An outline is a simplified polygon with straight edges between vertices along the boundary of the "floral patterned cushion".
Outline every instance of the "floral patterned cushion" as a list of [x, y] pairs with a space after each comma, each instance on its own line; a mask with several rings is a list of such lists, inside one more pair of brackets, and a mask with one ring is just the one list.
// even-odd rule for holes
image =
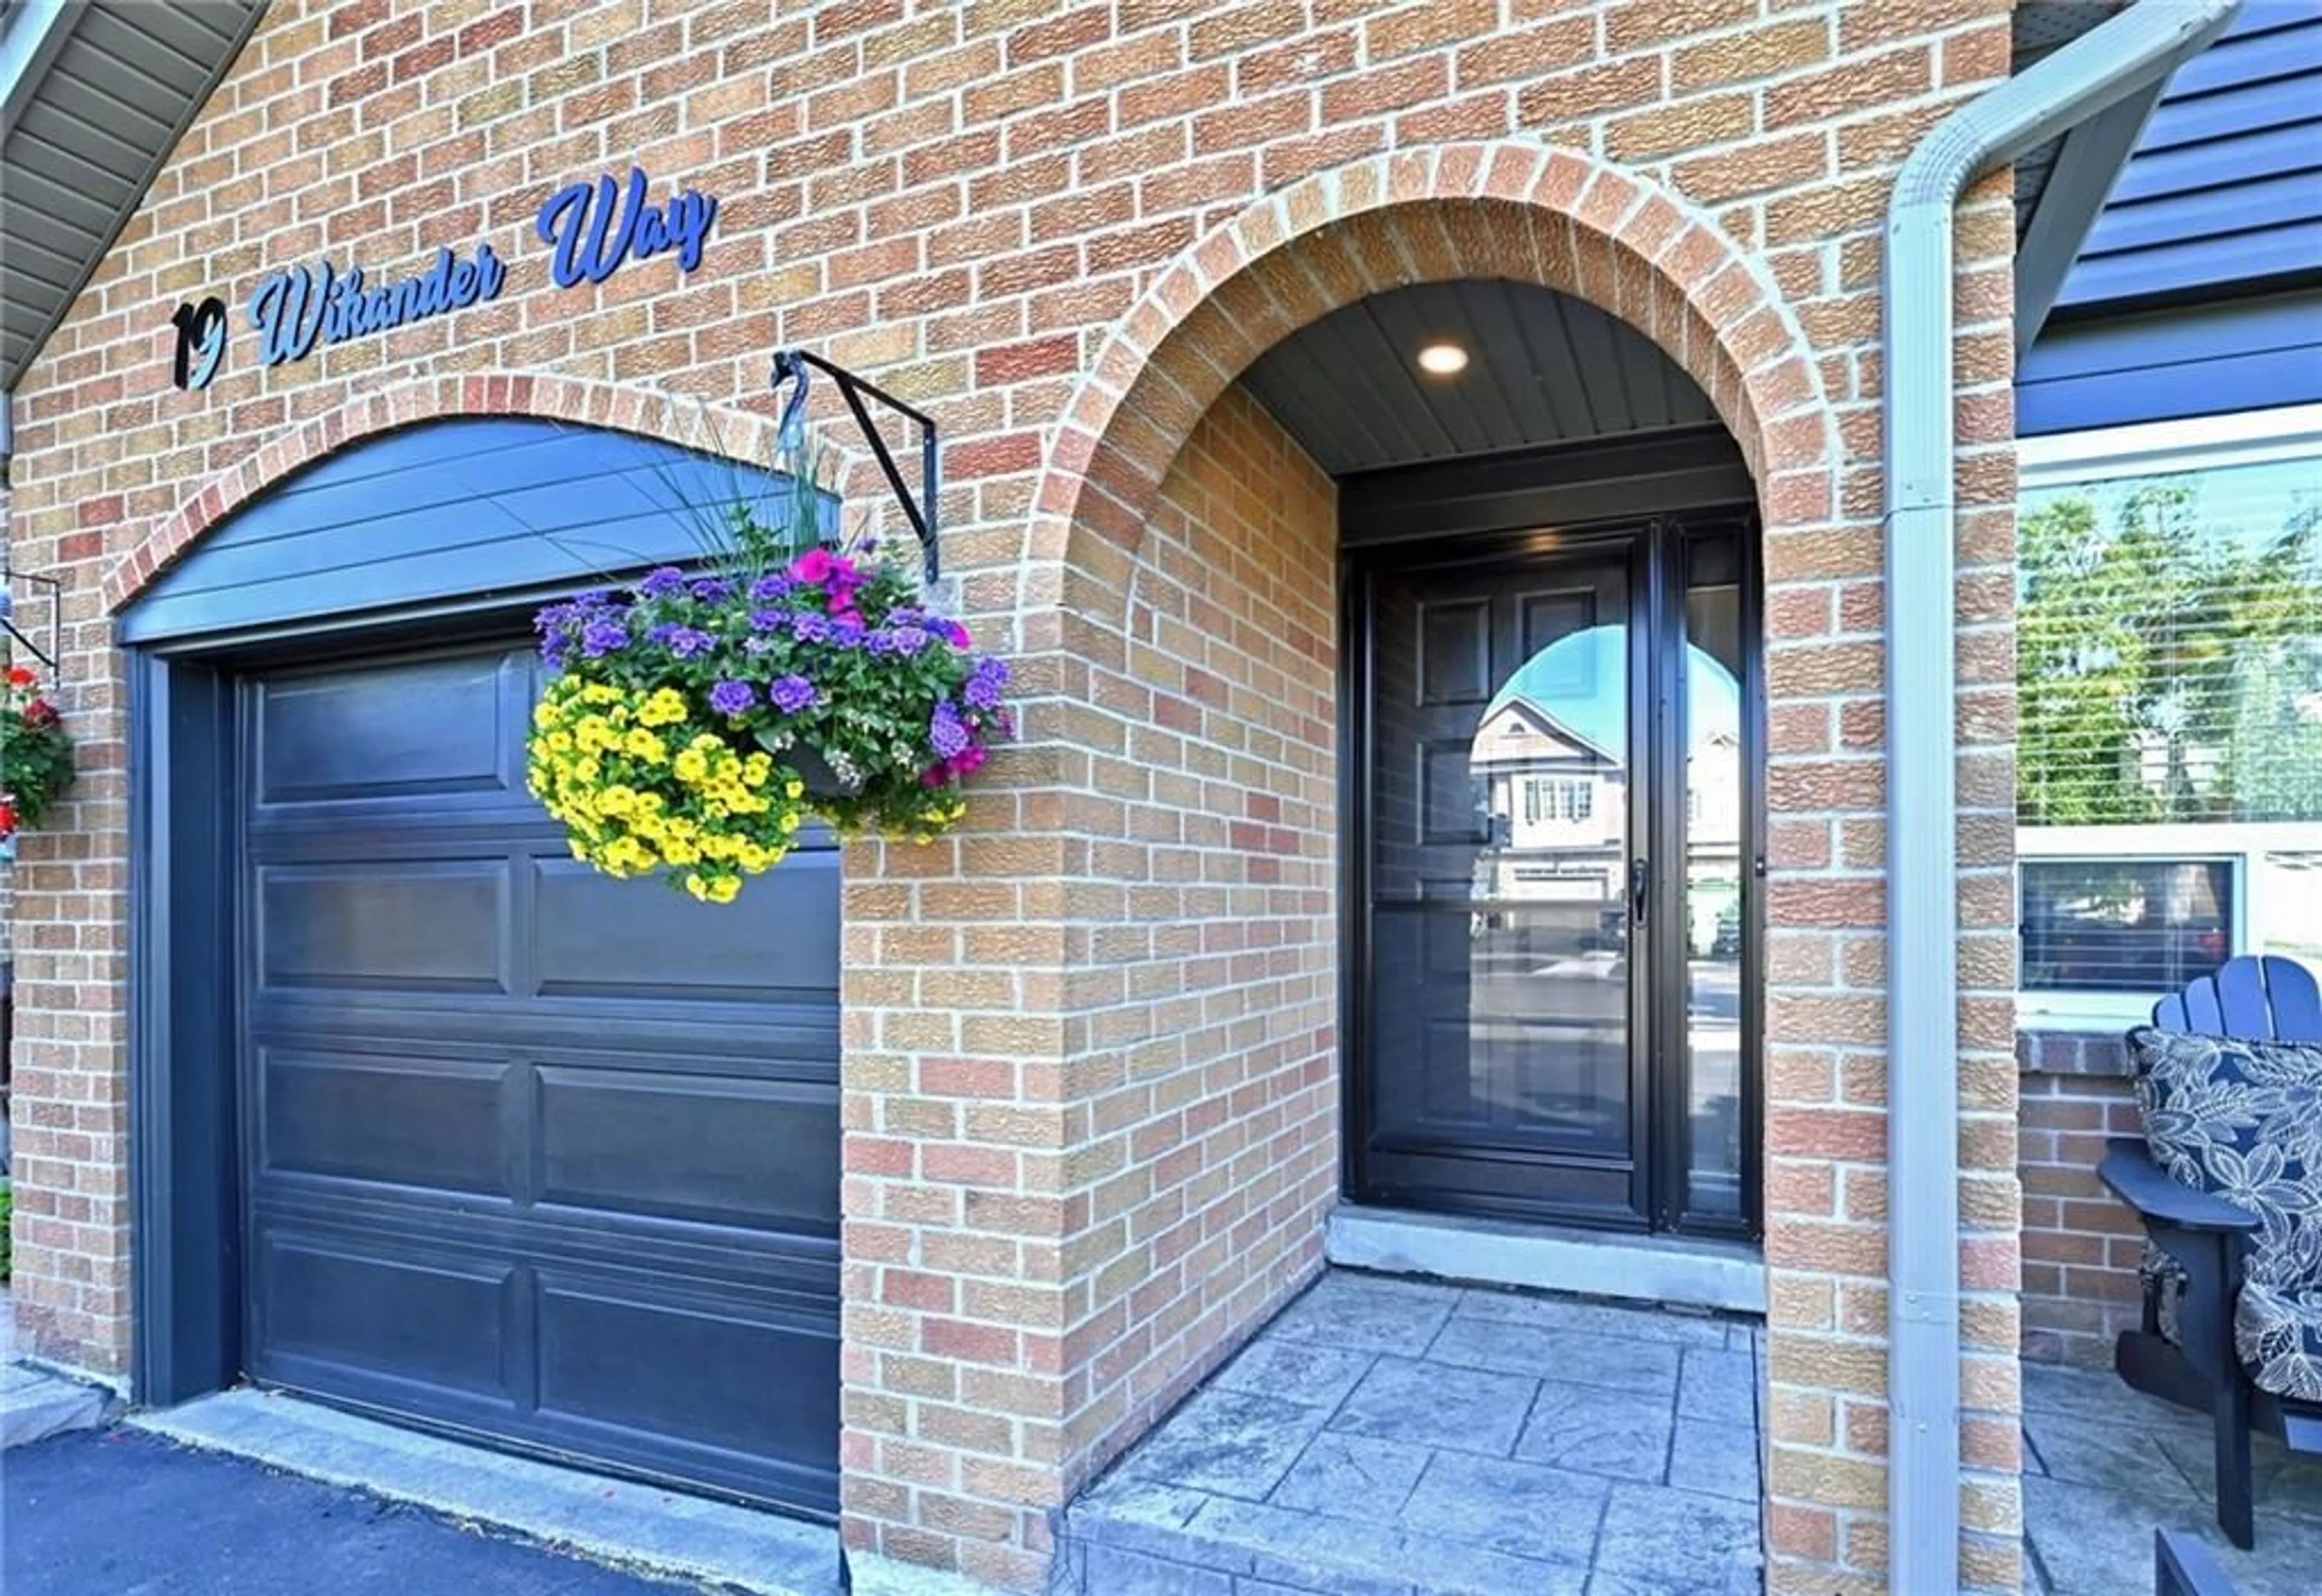
[[2236, 1305], [2235, 1338], [2238, 1352], [2255, 1386], [2286, 1398], [2322, 1403], [2322, 1280], [2310, 1281], [2302, 1287], [2279, 1288], [2252, 1277], [2243, 1290]]
[[2151, 1155], [2178, 1181], [2234, 1200], [2260, 1218], [2236, 1310], [2236, 1347], [2255, 1384], [2281, 1395], [2322, 1400], [2322, 1045], [2180, 1035], [2142, 1026], [2128, 1036], [2142, 1119]]

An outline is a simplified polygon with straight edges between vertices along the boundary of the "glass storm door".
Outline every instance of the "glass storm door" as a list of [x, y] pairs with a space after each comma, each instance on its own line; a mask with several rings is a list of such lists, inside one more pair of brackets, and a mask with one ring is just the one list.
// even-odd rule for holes
[[1363, 632], [1358, 765], [1359, 952], [1356, 1022], [1355, 1185], [1365, 1201], [1632, 1227], [1745, 1234], [1754, 1227], [1754, 933], [1753, 747], [1740, 539], [1659, 527], [1522, 561], [1356, 572]]

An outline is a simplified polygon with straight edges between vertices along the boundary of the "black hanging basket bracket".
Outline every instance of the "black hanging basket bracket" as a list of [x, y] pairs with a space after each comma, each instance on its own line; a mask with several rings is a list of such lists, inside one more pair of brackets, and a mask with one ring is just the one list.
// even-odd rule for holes
[[[937, 425], [930, 416], [844, 369], [801, 348], [775, 351], [770, 385], [776, 389], [794, 378], [796, 386], [784, 405], [778, 429], [779, 443], [794, 457], [803, 436], [803, 416], [810, 381], [809, 369], [827, 374], [837, 386], [921, 545], [926, 579], [931, 584], [939, 578], [937, 509], [940, 491]], [[920, 493], [915, 497], [864, 400], [868, 397], [916, 424], [919, 434], [922, 477]]]
[[[4, 554], [0, 554], [0, 625], [10, 639], [28, 651], [51, 670], [57, 669], [61, 638], [61, 583], [57, 578], [9, 569]], [[45, 649], [19, 627], [12, 584], [17, 581], [31, 583], [42, 591], [48, 601]]]

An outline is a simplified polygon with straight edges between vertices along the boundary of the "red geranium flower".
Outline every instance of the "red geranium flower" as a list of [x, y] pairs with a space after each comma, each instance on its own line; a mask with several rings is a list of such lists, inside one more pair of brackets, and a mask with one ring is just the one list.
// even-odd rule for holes
[[15, 807], [11, 803], [0, 800], [0, 840], [14, 834], [19, 827], [19, 817]]
[[8, 670], [7, 678], [10, 686], [22, 688], [31, 686], [35, 680], [35, 675], [30, 669], [21, 666], [13, 666]]

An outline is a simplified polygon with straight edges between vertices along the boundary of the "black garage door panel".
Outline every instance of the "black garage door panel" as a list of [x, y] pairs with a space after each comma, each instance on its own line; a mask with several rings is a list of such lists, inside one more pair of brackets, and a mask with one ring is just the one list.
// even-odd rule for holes
[[503, 932], [507, 919], [508, 879], [504, 859], [471, 861], [375, 859], [324, 865], [259, 865], [253, 901], [261, 986], [267, 990], [311, 986], [337, 991], [476, 992], [505, 997], [509, 988]]
[[269, 1234], [260, 1260], [269, 1354], [288, 1362], [365, 1370], [499, 1401], [508, 1393], [505, 1331], [515, 1269], [480, 1258], [466, 1264], [439, 1256], [425, 1261], [370, 1254], [329, 1239]]
[[330, 1176], [506, 1197], [515, 1190], [501, 1110], [512, 1067], [506, 1061], [277, 1048], [264, 1050], [256, 1075], [265, 1095], [257, 1108], [263, 1128], [264, 1173]]
[[521, 793], [520, 762], [511, 765], [510, 710], [523, 714], [530, 671], [521, 663], [492, 654], [410, 663], [396, 669], [390, 691], [375, 671], [337, 671], [258, 683], [263, 710], [254, 729], [260, 756], [257, 799], [261, 812], [276, 805], [387, 798], [422, 798], [468, 793], [493, 795], [507, 802]]
[[[539, 1200], [784, 1230], [819, 1225], [839, 1181], [837, 1141], [827, 1092], [812, 1085], [611, 1071], [544, 1068], [536, 1071], [541, 1157], [538, 1182]], [[797, 1148], [800, 1156], [771, 1164], [771, 1148]], [[681, 1161], [663, 1156], [666, 1145], [685, 1148]], [[654, 1137], [637, 1135], [640, 1121], [655, 1124]]]
[[522, 789], [523, 743], [536, 684], [529, 651], [498, 651], [272, 676], [245, 689], [243, 1017], [249, 1123], [250, 1366], [256, 1378], [527, 1446], [825, 1514], [835, 1512], [837, 1435], [837, 866], [829, 845], [805, 847], [729, 907], [703, 906], [653, 882], [615, 882], [571, 861], [561, 833]]

